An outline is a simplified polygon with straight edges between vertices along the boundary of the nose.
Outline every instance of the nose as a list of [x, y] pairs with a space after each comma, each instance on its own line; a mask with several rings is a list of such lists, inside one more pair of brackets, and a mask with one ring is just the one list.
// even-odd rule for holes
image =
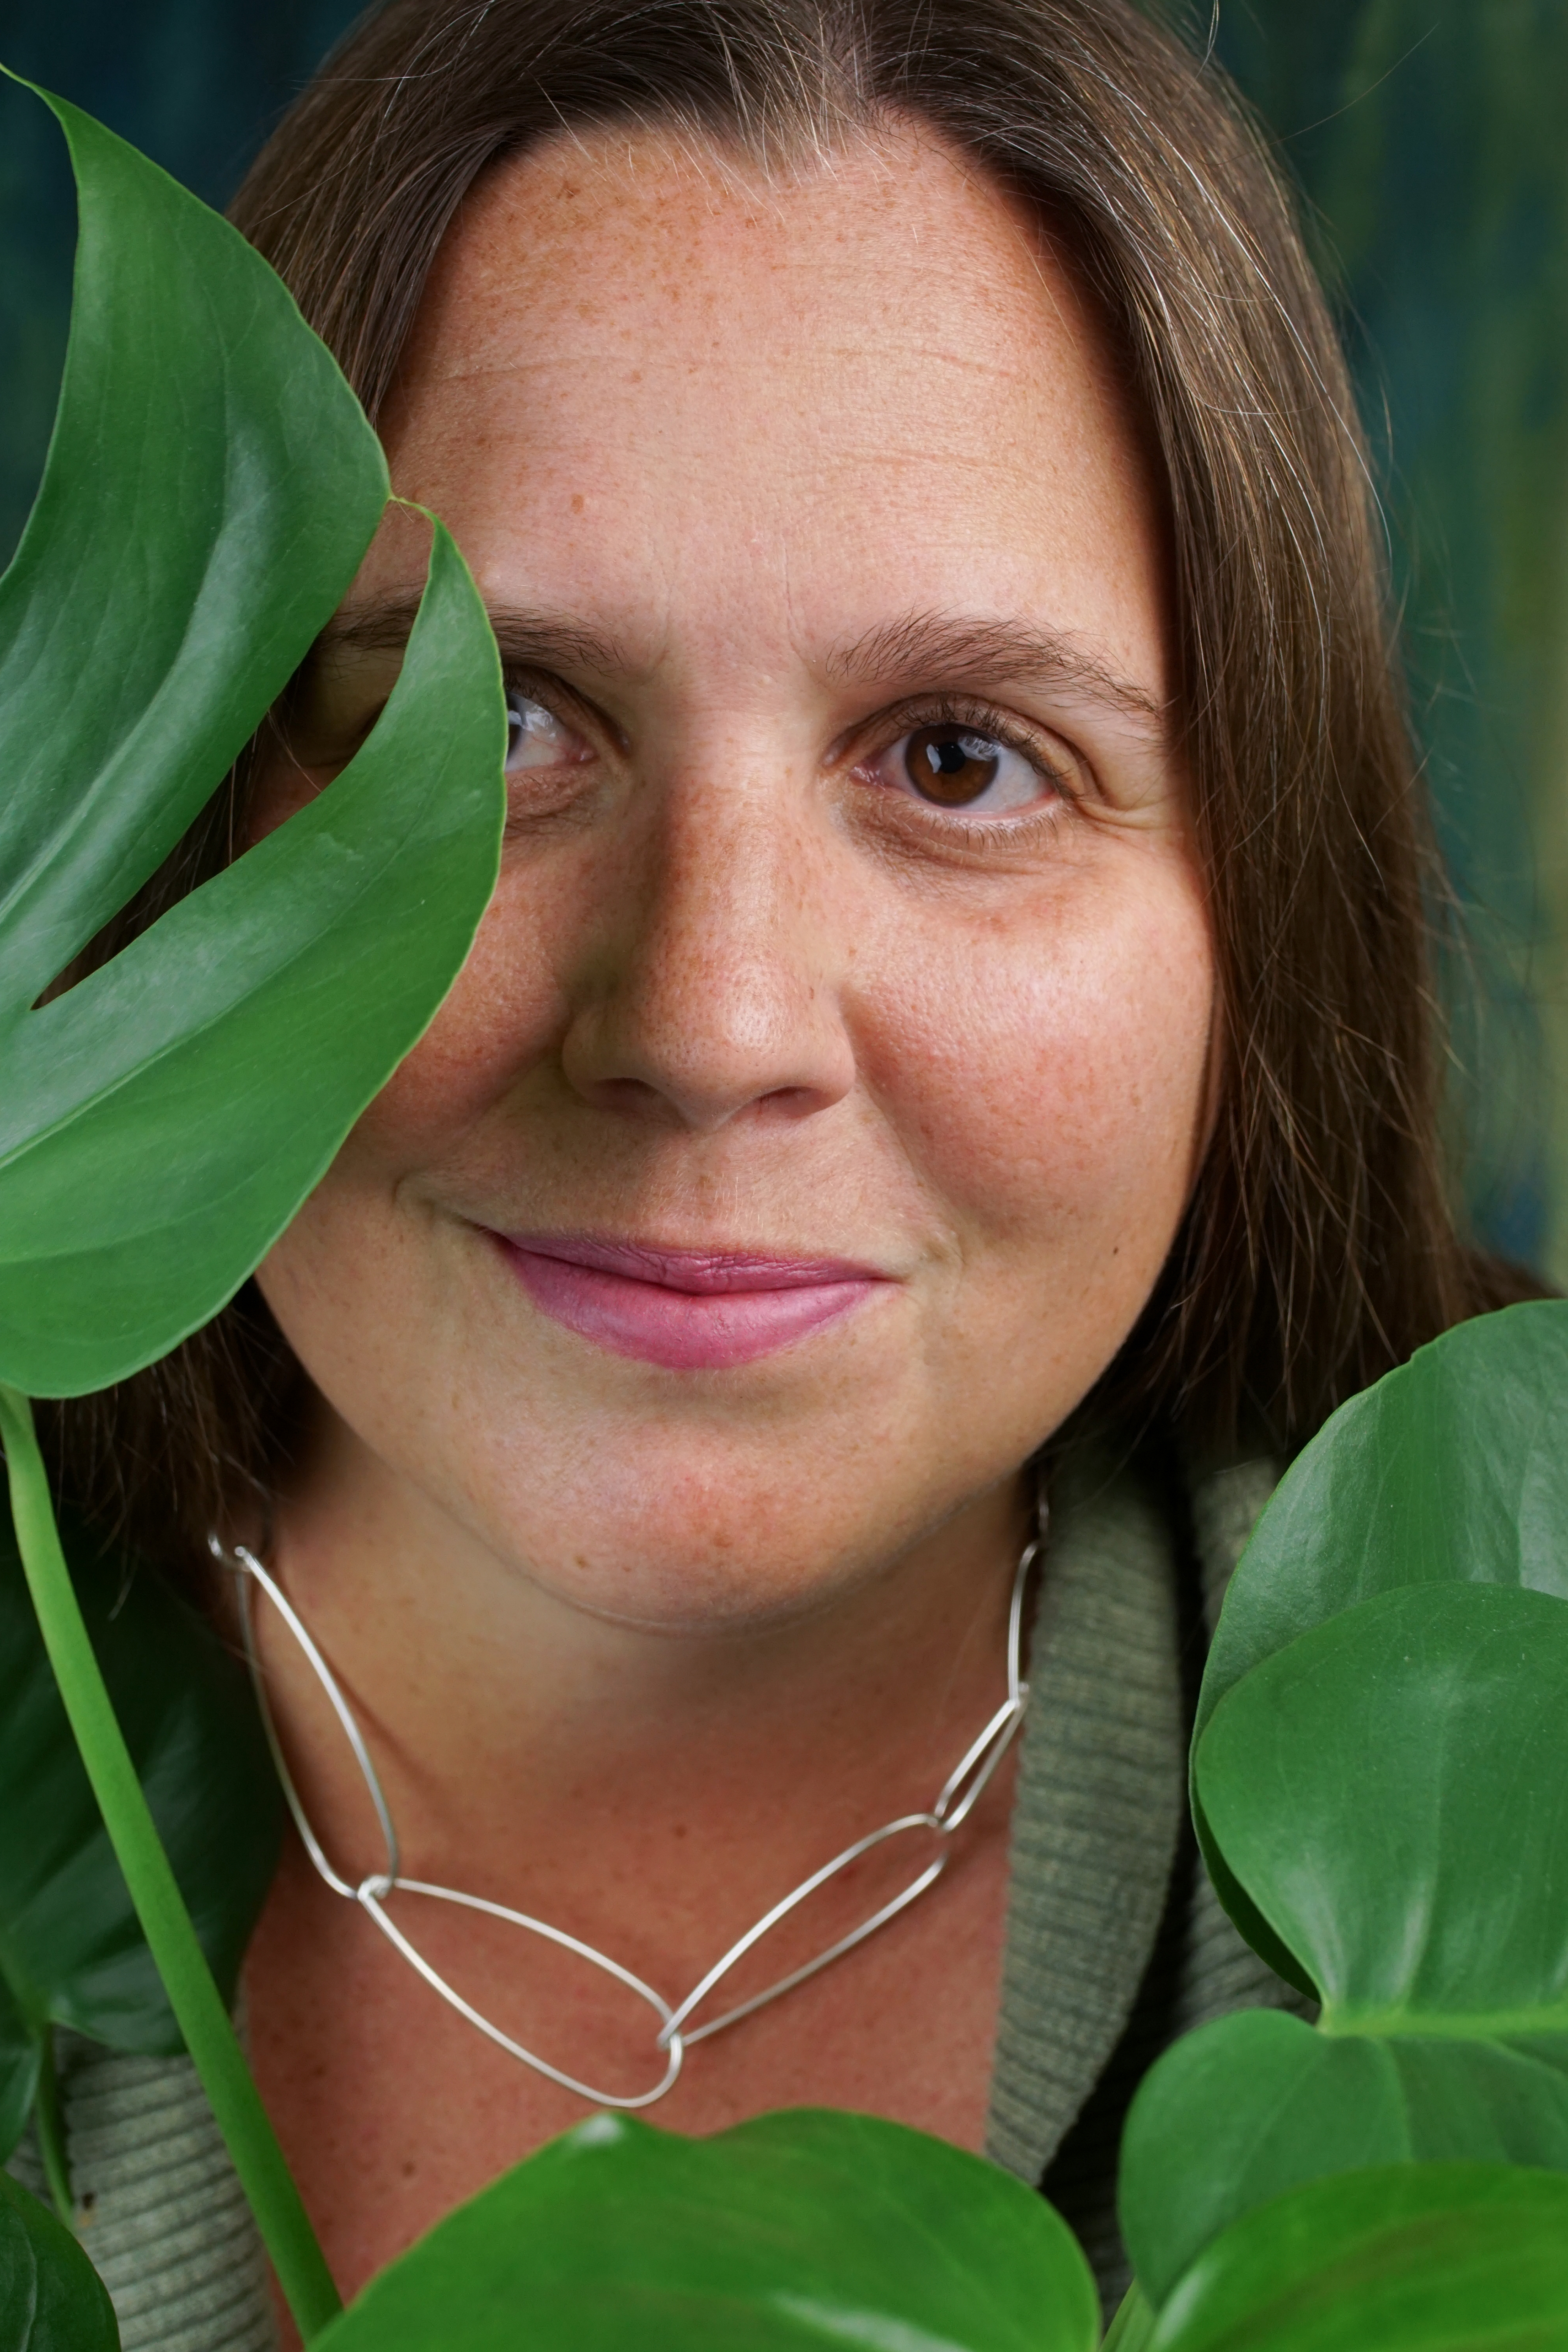
[[593, 947], [578, 971], [561, 1052], [566, 1079], [583, 1100], [648, 1123], [708, 1134], [743, 1118], [796, 1119], [829, 1108], [851, 1091], [855, 1073], [852, 1042], [845, 1025], [831, 854], [766, 786], [688, 782], [660, 794], [656, 814], [601, 876]]

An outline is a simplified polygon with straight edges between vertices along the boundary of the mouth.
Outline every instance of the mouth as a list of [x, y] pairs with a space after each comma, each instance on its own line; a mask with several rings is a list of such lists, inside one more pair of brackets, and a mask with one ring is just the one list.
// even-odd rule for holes
[[534, 1305], [554, 1321], [610, 1352], [673, 1370], [722, 1369], [751, 1362], [800, 1342], [863, 1304], [889, 1277], [866, 1265], [838, 1259], [812, 1260], [605, 1242], [578, 1234], [497, 1234], [496, 1237]]

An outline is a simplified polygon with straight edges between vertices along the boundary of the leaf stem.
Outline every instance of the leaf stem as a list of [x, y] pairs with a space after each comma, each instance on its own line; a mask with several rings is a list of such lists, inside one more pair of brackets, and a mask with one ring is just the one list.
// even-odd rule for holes
[[57, 2215], [68, 2229], [75, 2231], [76, 2219], [61, 2104], [53, 2030], [46, 2025], [40, 2036], [40, 2068], [33, 2117], [37, 2143], [50, 2195]]
[[205, 1958], [157, 1832], [99, 1668], [61, 1549], [28, 1398], [0, 1381], [0, 1417], [18, 1544], [41, 1632], [82, 1759], [160, 1975], [300, 2335], [308, 2343], [342, 2306]]

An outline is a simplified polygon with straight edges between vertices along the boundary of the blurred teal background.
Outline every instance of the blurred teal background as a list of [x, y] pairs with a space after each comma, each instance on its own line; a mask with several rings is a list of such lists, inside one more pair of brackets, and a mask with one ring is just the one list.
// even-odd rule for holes
[[[1448, 870], [1466, 917], [1468, 953], [1448, 983], [1455, 1010], [1454, 1098], [1473, 1214], [1486, 1239], [1568, 1285], [1568, 0], [1228, 0], [1189, 19], [1263, 113], [1302, 190], [1315, 251], [1342, 315], [1376, 455], [1416, 705]], [[99, 115], [214, 204], [224, 204], [267, 128], [355, 11], [347, 0], [0, 0], [0, 59]], [[41, 467], [63, 348], [73, 226], [69, 182], [52, 126], [24, 96], [0, 94], [0, 556], [14, 544]]]
[[1448, 870], [1468, 919], [1469, 969], [1453, 972], [1456, 1112], [1468, 1134], [1467, 1181], [1477, 1224], [1499, 1247], [1568, 1283], [1568, 0], [1252, 0], [1219, 9], [1218, 50], [1273, 129], [1307, 198], [1314, 247], [1343, 318], [1385, 501], [1415, 702]]

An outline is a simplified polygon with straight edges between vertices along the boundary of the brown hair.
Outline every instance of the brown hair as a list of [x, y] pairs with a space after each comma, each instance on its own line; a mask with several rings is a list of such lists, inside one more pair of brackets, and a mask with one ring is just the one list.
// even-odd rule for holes
[[[1172, 551], [1176, 711], [1217, 940], [1227, 1065], [1216, 1134], [1156, 1296], [1095, 1399], [1105, 1411], [1160, 1414], [1210, 1444], [1249, 1422], [1286, 1443], [1447, 1325], [1512, 1295], [1505, 1276], [1462, 1249], [1450, 1210], [1439, 1140], [1440, 1067], [1427, 931], [1438, 893], [1392, 650], [1368, 467], [1335, 334], [1263, 139], [1218, 72], [1122, 0], [396, 0], [356, 26], [283, 121], [237, 195], [232, 216], [280, 271], [374, 416], [392, 383], [436, 249], [471, 187], [498, 160], [565, 126], [671, 122], [764, 161], [831, 148], [857, 126], [918, 117], [1032, 205], [1079, 268], [1110, 324], [1164, 481]], [[301, 1379], [252, 1286], [204, 1332], [119, 1390], [57, 1411], [67, 1475], [89, 1505], [118, 1514], [164, 1559], [275, 1475]], [[102, 944], [106, 952], [224, 860], [243, 775]]]

